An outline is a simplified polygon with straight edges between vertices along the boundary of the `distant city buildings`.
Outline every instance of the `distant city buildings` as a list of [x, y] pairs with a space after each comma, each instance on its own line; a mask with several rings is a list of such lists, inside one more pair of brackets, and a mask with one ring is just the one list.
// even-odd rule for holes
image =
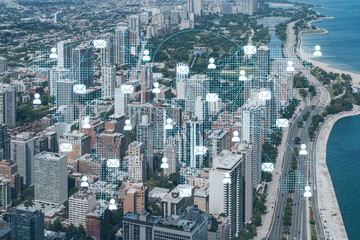
[[17, 118], [17, 110], [16, 95], [16, 91], [15, 86], [7, 84], [0, 84], [0, 123], [5, 124], [12, 127], [15, 126]]
[[7, 59], [3, 57], [0, 57], [0, 73], [3, 73], [7, 71]]

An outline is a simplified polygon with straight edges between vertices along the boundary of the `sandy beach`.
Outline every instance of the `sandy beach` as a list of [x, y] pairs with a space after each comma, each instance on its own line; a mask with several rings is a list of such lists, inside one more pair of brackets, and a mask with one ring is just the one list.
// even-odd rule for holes
[[316, 168], [316, 184], [318, 196], [318, 204], [325, 234], [326, 237], [329, 231], [330, 239], [341, 239], [343, 240], [348, 239], [341, 213], [336, 196], [330, 174], [327, 167], [326, 162], [326, 149], [329, 136], [334, 125], [339, 119], [350, 116], [358, 115], [360, 111], [360, 106], [354, 106], [353, 111], [344, 112], [328, 117], [325, 122], [319, 133], [318, 140], [316, 146], [316, 162], [315, 160]]

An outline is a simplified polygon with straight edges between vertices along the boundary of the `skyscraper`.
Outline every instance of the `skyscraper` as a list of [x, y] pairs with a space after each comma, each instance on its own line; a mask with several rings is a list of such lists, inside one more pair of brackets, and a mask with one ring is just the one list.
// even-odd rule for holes
[[6, 72], [7, 70], [7, 59], [3, 57], [0, 57], [0, 73]]
[[137, 127], [137, 141], [142, 142], [145, 144], [145, 154], [147, 161], [148, 166], [150, 171], [153, 171], [153, 143], [154, 145], [153, 138], [153, 123], [150, 123], [147, 115], [143, 115], [145, 116], [142, 116], [142, 121]]
[[67, 156], [60, 154], [47, 152], [43, 152], [38, 154], [34, 158], [34, 175], [35, 197], [35, 201], [44, 203], [48, 203], [57, 205], [67, 200], [68, 196], [68, 188], [67, 165]]
[[131, 30], [133, 30], [130, 33], [132, 39], [131, 43], [136, 45], [140, 42], [141, 36], [141, 26], [140, 15], [136, 14], [134, 14], [129, 16], [129, 25]]
[[253, 1], [255, 0], [237, 0], [238, 2], [238, 10], [239, 12], [244, 14], [253, 15], [254, 10], [253, 6], [254, 8], [254, 4]]
[[270, 72], [270, 48], [269, 48], [266, 46], [261, 46], [257, 49], [256, 56], [257, 68], [258, 77], [262, 79], [266, 79], [269, 76]]
[[0, 84], [0, 123], [7, 124], [7, 126], [15, 126], [16, 122], [16, 118], [17, 114], [16, 115], [17, 110], [16, 97], [16, 90], [15, 86], [7, 84]]
[[201, 16], [203, 7], [203, 0], [189, 0], [187, 1], [188, 9], [189, 13], [192, 13], [198, 16]]
[[57, 43], [57, 45], [58, 59], [57, 57], [58, 62], [57, 67], [60, 68], [72, 69], [72, 54], [73, 44], [70, 39], [62, 41], [61, 41]]
[[71, 79], [72, 75], [72, 74], [71, 70], [64, 68], [55, 67], [51, 69], [50, 68], [49, 80], [49, 84], [50, 96], [56, 96], [57, 90], [57, 82], [60, 81], [67, 79]]
[[188, 79], [186, 81], [186, 85], [185, 90], [186, 88], [185, 97], [186, 101], [185, 102], [185, 111], [193, 113], [195, 113], [196, 109], [196, 102], [199, 96], [202, 99], [206, 99], [206, 93], [208, 93], [209, 87], [209, 80], [207, 76], [206, 75], [202, 75], [196, 74], [198, 75], [193, 75]]
[[101, 50], [101, 66], [113, 66], [115, 62], [115, 37], [113, 33], [107, 33], [103, 35], [100, 38], [106, 41], [106, 47], [102, 49]]
[[1, 161], [0, 162], [0, 177], [1, 177], [12, 180], [11, 181], [11, 185], [13, 192], [12, 190], [12, 195], [14, 199], [20, 196], [21, 190], [21, 179], [20, 174], [18, 171], [18, 166], [12, 161], [8, 160], [3, 160]]
[[35, 150], [34, 139], [30, 137], [30, 133], [16, 134], [16, 138], [11, 140], [11, 160], [17, 164], [20, 174], [22, 178], [22, 183], [26, 186], [31, 186], [33, 183], [33, 169]]
[[130, 31], [128, 27], [122, 26], [120, 26], [115, 29], [115, 54], [116, 58], [115, 59], [115, 63], [121, 64], [125, 64], [129, 61], [130, 49]]
[[33, 240], [44, 240], [44, 214], [40, 211], [33, 208], [24, 207], [20, 207], [15, 208], [17, 209], [10, 215], [11, 225], [11, 231], [12, 239]]
[[1, 210], [5, 210], [12, 206], [12, 202], [13, 197], [12, 195], [11, 180], [6, 178], [0, 177], [0, 208]]
[[[242, 195], [243, 190], [242, 171], [242, 157], [240, 154], [232, 153], [227, 150], [223, 150], [218, 157], [214, 158], [213, 163], [214, 167], [210, 170], [209, 179], [209, 213], [214, 214], [218, 214], [225, 213], [230, 219], [230, 239], [240, 232], [243, 226], [243, 208], [242, 204], [243, 200]], [[226, 177], [230, 178], [227, 183], [223, 183]]]
[[10, 140], [11, 140], [7, 130], [7, 125], [5, 124], [0, 124], [0, 157], [3, 159], [10, 159]]
[[78, 84], [85, 84], [87, 88], [93, 86], [93, 77], [94, 67], [93, 48], [91, 47], [84, 47], [80, 46], [72, 50], [72, 69], [74, 76], [74, 81]]
[[116, 67], [114, 66], [103, 66], [101, 69], [102, 74], [101, 78], [102, 86], [101, 91], [102, 89], [102, 98], [105, 99], [114, 99], [114, 95], [116, 79]]
[[147, 165], [145, 153], [145, 144], [142, 142], [133, 141], [129, 146], [129, 148], [128, 155], [126, 156], [128, 168], [128, 173], [129, 179], [135, 182], [145, 182], [147, 178]]
[[81, 224], [86, 230], [86, 214], [94, 209], [96, 202], [96, 196], [87, 192], [83, 191], [79, 191], [73, 195], [69, 198], [69, 222], [78, 228]]
[[114, 103], [115, 113], [117, 115], [127, 115], [128, 111], [128, 105], [130, 102], [130, 94], [124, 93], [122, 92], [120, 86], [119, 88], [115, 88], [115, 105]]
[[200, 168], [203, 166], [203, 162], [205, 158], [205, 156], [203, 155], [199, 155], [195, 154], [195, 147], [205, 147], [204, 136], [204, 127], [203, 123], [194, 119], [190, 120], [185, 123], [185, 133], [184, 140], [185, 152], [184, 150], [185, 160], [186, 166], [194, 169], [196, 168]]
[[177, 98], [180, 99], [185, 99], [186, 93], [186, 79], [188, 78], [189, 74], [187, 70], [189, 68], [186, 64], [180, 63], [179, 62], [176, 66], [176, 84]]

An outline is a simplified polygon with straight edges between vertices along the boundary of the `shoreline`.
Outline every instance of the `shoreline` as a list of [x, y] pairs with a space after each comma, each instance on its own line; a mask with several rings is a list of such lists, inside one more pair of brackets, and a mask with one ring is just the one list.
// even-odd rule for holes
[[316, 147], [316, 184], [318, 201], [318, 205], [323, 226], [326, 226], [326, 229], [330, 229], [330, 233], [331, 239], [348, 239], [340, 208], [337, 199], [331, 177], [326, 162], [326, 152], [328, 140], [334, 125], [339, 120], [343, 118], [358, 115], [360, 114], [360, 106], [355, 106], [351, 111], [343, 112], [337, 114], [330, 117], [326, 119], [323, 125], [320, 130], [317, 140]]

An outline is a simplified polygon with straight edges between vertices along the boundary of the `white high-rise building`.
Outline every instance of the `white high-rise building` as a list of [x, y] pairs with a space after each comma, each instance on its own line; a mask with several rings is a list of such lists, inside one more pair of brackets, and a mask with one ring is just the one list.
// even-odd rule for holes
[[124, 26], [120, 26], [115, 29], [115, 63], [122, 64], [124, 64], [128, 62], [130, 53], [130, 31], [128, 27]]
[[128, 150], [129, 155], [126, 156], [128, 168], [128, 176], [131, 181], [138, 182], [145, 182], [147, 178], [147, 168], [146, 157], [144, 153], [145, 149], [145, 145], [144, 143], [135, 141], [136, 142], [132, 142], [129, 146], [129, 152]]
[[101, 87], [102, 93], [102, 98], [105, 99], [114, 99], [114, 95], [116, 80], [116, 67], [114, 66], [103, 66], [101, 69], [102, 74], [101, 78], [102, 88]]
[[7, 126], [15, 126], [16, 122], [17, 111], [16, 96], [16, 90], [15, 86], [7, 84], [0, 84], [0, 123], [5, 124], [7, 124]]
[[188, 9], [189, 13], [192, 13], [198, 16], [201, 16], [204, 3], [203, 0], [189, 0], [187, 1]]
[[106, 33], [100, 38], [106, 41], [106, 47], [102, 49], [101, 50], [101, 66], [113, 66], [115, 62], [115, 41], [115, 37], [113, 33]]
[[57, 205], [63, 202], [68, 199], [68, 191], [67, 160], [67, 156], [62, 154], [46, 152], [38, 153], [34, 158], [34, 175], [35, 197], [35, 201], [44, 203], [48, 203]]
[[69, 222], [78, 228], [81, 224], [86, 230], [86, 214], [94, 209], [96, 202], [96, 198], [95, 194], [91, 194], [84, 191], [80, 191], [72, 195], [69, 199]]
[[189, 69], [188, 65], [182, 63], [178, 63], [176, 66], [176, 82], [177, 98], [180, 99], [185, 99], [186, 93], [186, 80], [189, 76], [189, 73], [187, 69]]
[[139, 39], [141, 36], [141, 22], [140, 15], [136, 14], [134, 14], [129, 16], [129, 21], [130, 29], [135, 33], [137, 38], [138, 38], [136, 42], [138, 43], [140, 39]]
[[58, 62], [57, 66], [60, 68], [64, 68], [71, 69], [72, 67], [72, 55], [73, 43], [70, 41], [72, 40], [64, 40], [66, 41], [61, 41], [57, 43], [57, 48], [58, 56], [57, 60]]
[[238, 0], [238, 12], [241, 13], [251, 15], [253, 15], [254, 9], [254, 0]]
[[227, 150], [223, 150], [220, 155], [214, 158], [213, 163], [213, 167], [210, 171], [209, 176], [209, 214], [218, 214], [225, 213], [229, 218], [229, 223], [230, 239], [240, 232], [243, 226], [243, 208], [242, 204], [243, 200], [242, 196], [243, 192], [242, 169], [242, 158], [241, 154], [233, 153]]
[[72, 74], [71, 70], [64, 68], [55, 67], [51, 69], [50, 68], [49, 85], [50, 96], [56, 96], [57, 88], [57, 82], [62, 81], [66, 79], [71, 79]]
[[196, 74], [198, 75], [193, 75], [186, 81], [186, 85], [185, 90], [186, 88], [185, 97], [186, 101], [185, 102], [185, 111], [193, 113], [197, 112], [196, 111], [196, 102], [198, 99], [198, 97], [201, 97], [202, 99], [206, 99], [206, 93], [208, 93], [209, 85], [209, 80], [207, 76], [205, 75], [200, 75]]
[[29, 133], [25, 133], [16, 135], [16, 139], [11, 139], [11, 160], [15, 162], [18, 166], [18, 169], [23, 181], [22, 183], [26, 186], [31, 186], [33, 183], [33, 175], [34, 163], [35, 147], [34, 138], [31, 138]]
[[122, 92], [120, 86], [119, 88], [115, 88], [115, 114], [118, 115], [126, 115], [128, 112], [128, 104], [130, 104], [130, 94], [124, 93]]

